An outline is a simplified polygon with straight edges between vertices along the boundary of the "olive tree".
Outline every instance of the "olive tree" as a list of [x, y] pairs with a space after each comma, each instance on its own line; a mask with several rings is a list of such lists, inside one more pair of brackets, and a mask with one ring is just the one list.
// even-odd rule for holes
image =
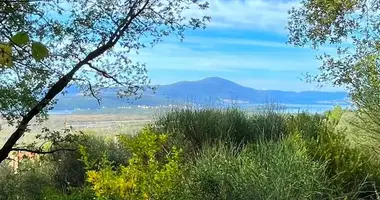
[[379, 134], [380, 118], [380, 78], [380, 67], [379, 63], [380, 49], [380, 0], [302, 0], [300, 5], [289, 11], [289, 21], [288, 25], [289, 35], [289, 43], [298, 46], [309, 46], [314, 49], [322, 49], [319, 47], [328, 47], [337, 49], [333, 53], [325, 52], [317, 57], [322, 63], [319, 69], [320, 73], [316, 75], [310, 76], [308, 80], [313, 80], [322, 83], [329, 82], [336, 86], [345, 87], [349, 92], [351, 99], [354, 104], [359, 109], [359, 113], [366, 121], [376, 125], [375, 129]]
[[41, 120], [45, 119], [48, 110], [53, 108], [58, 94], [65, 92], [65, 88], [73, 84], [79, 87], [85, 94], [90, 95], [100, 101], [103, 88], [114, 88], [118, 97], [139, 97], [145, 89], [149, 89], [149, 81], [144, 64], [133, 62], [130, 58], [130, 52], [138, 52], [140, 48], [150, 47], [161, 41], [165, 36], [174, 35], [183, 40], [185, 31], [189, 29], [204, 28], [206, 23], [210, 18], [206, 16], [199, 18], [190, 17], [188, 9], [207, 9], [208, 3], [195, 0], [63, 0], [59, 1], [47, 0], [38, 0], [8, 1], [0, 1], [0, 47], [2, 51], [0, 57], [0, 113], [10, 124], [16, 127], [0, 150], [0, 162], [7, 158], [10, 151], [14, 150], [19, 139], [27, 132], [30, 121], [35, 118]]

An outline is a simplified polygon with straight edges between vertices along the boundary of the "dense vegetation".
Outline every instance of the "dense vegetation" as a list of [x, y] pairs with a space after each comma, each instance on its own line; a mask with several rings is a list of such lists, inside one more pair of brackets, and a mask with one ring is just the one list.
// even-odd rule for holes
[[380, 199], [378, 188], [380, 183], [379, 136], [380, 119], [379, 115], [380, 69], [379, 65], [380, 39], [379, 0], [364, 1], [354, 0], [302, 0], [298, 6], [290, 11], [289, 30], [289, 43], [298, 46], [310, 45], [316, 49], [323, 46], [336, 46], [337, 53], [321, 55], [320, 73], [307, 79], [343, 87], [349, 91], [352, 102], [357, 108], [355, 126], [348, 125], [342, 117], [351, 113], [338, 108], [323, 114], [284, 114], [269, 110], [249, 115], [237, 109], [174, 110], [144, 128], [136, 136], [122, 135], [110, 140], [86, 133], [70, 134], [47, 130], [38, 138], [47, 142], [24, 150], [41, 153], [33, 159], [23, 159], [17, 166], [11, 161], [6, 160], [11, 152], [20, 149], [15, 146], [19, 140], [27, 131], [32, 119], [44, 120], [48, 111], [55, 105], [57, 95], [73, 84], [80, 86], [81, 91], [93, 97], [100, 103], [99, 93], [104, 93], [107, 88], [120, 88], [116, 94], [120, 97], [139, 97], [143, 91], [150, 88], [145, 66], [129, 59], [129, 53], [160, 42], [165, 36], [174, 35], [182, 39], [187, 29], [205, 28], [210, 16], [182, 17], [191, 6], [204, 10], [208, 8], [208, 2], [193, 0], [154, 1], [150, 0], [112, 0], [90, 1], [86, 0], [46, 1], [17, 1], [0, 1], [1, 20], [0, 27], [0, 114], [11, 125], [16, 125], [16, 129], [10, 136], [0, 150], [0, 199], [60, 199], [64, 200], [97, 199], [102, 200], [133, 199], [339, 199]]
[[17, 172], [4, 162], [0, 169], [0, 199], [176, 199], [351, 199], [378, 199], [377, 189], [380, 183], [380, 165], [377, 153], [367, 150], [372, 146], [368, 143], [364, 144], [353, 142], [351, 135], [356, 133], [350, 132], [342, 118], [348, 112], [336, 107], [333, 111], [322, 114], [285, 114], [269, 110], [248, 115], [244, 112], [237, 109], [217, 110], [212, 109], [198, 110], [175, 110], [157, 119], [155, 123], [145, 127], [135, 136], [121, 135], [111, 140], [88, 134], [81, 134], [74, 140], [65, 145], [79, 147], [77, 152], [60, 152], [50, 155], [41, 155], [37, 160], [31, 161], [27, 159], [21, 162]]

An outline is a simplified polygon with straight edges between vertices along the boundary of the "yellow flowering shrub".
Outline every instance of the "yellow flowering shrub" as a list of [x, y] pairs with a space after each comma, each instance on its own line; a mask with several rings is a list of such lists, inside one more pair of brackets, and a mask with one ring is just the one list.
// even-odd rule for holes
[[166, 134], [156, 134], [150, 127], [146, 127], [135, 137], [125, 135], [120, 137], [120, 141], [133, 155], [129, 160], [128, 165], [124, 166], [120, 166], [114, 169], [108, 161], [103, 160], [100, 169], [87, 171], [87, 180], [92, 186], [94, 192], [99, 199], [167, 199], [166, 197], [178, 183], [181, 180], [182, 172], [180, 167], [182, 150], [174, 147], [170, 149], [165, 148], [168, 139]]

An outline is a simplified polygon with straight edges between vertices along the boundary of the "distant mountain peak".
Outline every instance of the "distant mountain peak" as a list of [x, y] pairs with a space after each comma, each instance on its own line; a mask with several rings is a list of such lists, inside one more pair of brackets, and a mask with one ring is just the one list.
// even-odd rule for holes
[[236, 84], [238, 83], [236, 83], [231, 81], [220, 77], [210, 77], [197, 81], [194, 82], [206, 82], [221, 83]]
[[225, 81], [232, 82], [228, 80], [220, 77], [209, 77], [199, 80], [202, 81]]
[[[209, 77], [201, 80], [189, 82], [186, 83], [190, 84], [197, 85], [201, 87], [213, 87], [219, 90], [223, 88], [228, 90], [229, 89], [236, 90], [244, 88], [246, 88], [246, 87], [234, 82], [223, 78], [217, 77]], [[250, 89], [252, 89], [251, 87]]]
[[167, 85], [160, 85], [160, 87], [173, 86], [182, 86], [186, 85], [187, 86], [192, 85], [190, 86], [208, 87], [212, 87], [212, 86], [220, 88], [221, 87], [234, 87], [232, 88], [240, 87], [244, 87], [234, 82], [223, 78], [217, 77], [208, 77], [200, 80], [190, 81], [181, 81]]

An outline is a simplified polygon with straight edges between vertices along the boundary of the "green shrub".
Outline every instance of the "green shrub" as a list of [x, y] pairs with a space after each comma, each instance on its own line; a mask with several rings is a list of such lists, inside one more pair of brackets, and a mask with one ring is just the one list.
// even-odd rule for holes
[[326, 171], [330, 184], [329, 186], [333, 195], [353, 199], [360, 197], [365, 197], [369, 195], [374, 195], [374, 184], [378, 183], [379, 173], [378, 167], [380, 163], [374, 159], [374, 157], [364, 149], [353, 145], [348, 139], [348, 134], [356, 134], [354, 133], [348, 133], [343, 129], [336, 128], [338, 125], [344, 112], [340, 106], [323, 114], [311, 115], [307, 113], [301, 113], [294, 115], [289, 115], [287, 119], [287, 132], [301, 136], [305, 142], [309, 156], [315, 161], [326, 165]]
[[322, 198], [325, 191], [326, 180], [324, 174], [324, 166], [310, 159], [305, 148], [302, 144], [296, 144], [289, 142], [266, 142], [258, 144], [246, 146], [242, 151], [237, 151], [233, 148], [220, 145], [204, 149], [199, 158], [190, 167], [185, 183], [179, 187], [181, 192], [176, 195], [177, 199], [192, 199], [196, 200], [207, 199], [234, 199], [238, 200], [259, 199], [313, 199]]
[[[287, 115], [274, 110], [276, 108], [267, 108], [261, 111], [253, 113], [249, 118], [250, 124], [251, 124], [250, 129], [241, 132], [243, 137], [241, 138], [245, 138], [248, 143], [256, 142], [262, 140], [266, 141], [273, 140], [277, 140], [282, 139], [288, 135], [288, 133], [286, 130], [286, 119]], [[248, 134], [244, 134], [244, 132], [248, 132]]]
[[[101, 166], [98, 170], [91, 170], [87, 171], [87, 179], [96, 195], [100, 199], [167, 199], [171, 192], [182, 179], [181, 160], [181, 150], [174, 147], [170, 149], [166, 149], [167, 135], [155, 133], [150, 127], [146, 127], [136, 136], [121, 136], [120, 140], [126, 149], [131, 152], [133, 156], [129, 160], [128, 165], [122, 165], [114, 169], [108, 160], [104, 159]], [[89, 164], [86, 149], [82, 149], [84, 163]]]
[[43, 190], [46, 186], [50, 185], [52, 181], [50, 175], [51, 170], [49, 167], [41, 165], [37, 160], [36, 163], [24, 161], [20, 163], [17, 173], [7, 164], [5, 163], [0, 166], [0, 200], [38, 200], [43, 199]]
[[[81, 160], [81, 154], [78, 152], [63, 151], [55, 154], [45, 156], [41, 155], [39, 160], [32, 162], [26, 160], [20, 163], [17, 175], [8, 164], [4, 163], [0, 165], [0, 200], [5, 199], [28, 199], [35, 200], [46, 199], [78, 199], [80, 195], [84, 195], [81, 189], [85, 184], [86, 172], [85, 166]], [[111, 161], [113, 166], [118, 166], [122, 164], [127, 164], [130, 154], [128, 151], [117, 142], [98, 137], [91, 135], [82, 135], [79, 143], [75, 142], [71, 144], [66, 144], [66, 146], [74, 148], [79, 144], [86, 147], [88, 157], [95, 163], [100, 164], [102, 155], [106, 155], [107, 160]], [[50, 192], [44, 193], [45, 190]], [[76, 191], [73, 195], [73, 191]], [[80, 189], [75, 189], [77, 187]]]
[[[65, 189], [69, 187], [79, 187], [83, 186], [85, 182], [86, 172], [84, 164], [81, 160], [81, 154], [78, 152], [61, 152], [52, 156], [49, 162], [54, 165], [54, 182], [56, 183], [56, 187], [60, 188]], [[105, 138], [93, 135], [85, 135], [81, 137], [81, 141], [79, 144], [74, 144], [73, 148], [78, 148], [78, 145], [83, 145], [86, 149], [89, 160], [95, 163], [100, 163], [102, 155], [106, 155], [107, 159], [113, 163], [113, 166], [117, 166], [122, 164], [126, 164], [130, 156], [129, 152], [122, 148], [118, 142], [110, 140], [106, 140]]]
[[43, 190], [43, 199], [46, 200], [91, 200], [96, 198], [94, 193], [91, 188], [87, 187], [71, 188], [70, 188], [68, 193], [60, 191], [55, 188], [49, 187], [48, 187]]
[[350, 199], [360, 197], [368, 197], [376, 195], [375, 190], [376, 185], [380, 184], [379, 180], [380, 176], [379, 169], [380, 164], [378, 160], [373, 157], [371, 153], [364, 151], [356, 146], [351, 145], [351, 144], [347, 138], [347, 134], [344, 130], [340, 130], [336, 128], [340, 120], [343, 112], [338, 106], [337, 108], [326, 113], [326, 117], [319, 124], [319, 131], [316, 138], [307, 140], [309, 155], [315, 160], [326, 164], [328, 174], [331, 181], [335, 186], [334, 190], [337, 193], [343, 194]]
[[320, 114], [311, 114], [303, 112], [300, 113], [287, 115], [286, 122], [286, 131], [289, 135], [290, 134], [296, 133], [302, 135], [305, 139], [316, 140], [321, 131], [324, 131], [325, 127], [323, 120], [324, 121], [325, 116]]
[[158, 119], [155, 125], [159, 132], [166, 133], [170, 133], [171, 137], [170, 140], [174, 145], [186, 147], [189, 152], [197, 152], [205, 146], [213, 145], [220, 142], [234, 143], [236, 145], [254, 142], [260, 139], [277, 139], [282, 137], [285, 133], [285, 119], [282, 115], [270, 110], [261, 113], [257, 113], [250, 117], [243, 111], [236, 109], [227, 109], [223, 110], [207, 109], [198, 110], [186, 109], [178, 109], [171, 112]]

